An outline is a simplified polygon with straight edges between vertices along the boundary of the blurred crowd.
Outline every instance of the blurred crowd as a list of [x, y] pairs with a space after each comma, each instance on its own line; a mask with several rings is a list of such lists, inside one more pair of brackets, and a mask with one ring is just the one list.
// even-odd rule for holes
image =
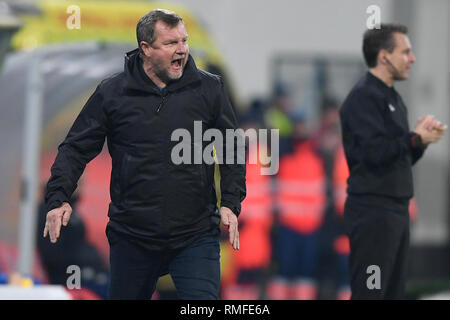
[[[239, 222], [242, 247], [238, 252], [229, 254], [230, 260], [223, 282], [223, 299], [289, 299], [302, 300], [325, 299], [348, 299], [350, 295], [347, 261], [349, 253], [349, 244], [343, 230], [342, 217], [348, 171], [341, 143], [339, 116], [339, 102], [329, 98], [324, 99], [320, 106], [318, 123], [313, 124], [306, 113], [300, 111], [296, 108], [288, 87], [277, 85], [270, 99], [255, 99], [240, 117], [240, 123], [244, 129], [253, 128], [278, 129], [280, 137], [279, 146], [279, 172], [272, 176], [261, 176], [259, 168], [262, 164], [247, 164], [247, 196], [243, 203]], [[270, 154], [270, 150], [259, 150], [258, 144], [249, 141], [248, 153]]]

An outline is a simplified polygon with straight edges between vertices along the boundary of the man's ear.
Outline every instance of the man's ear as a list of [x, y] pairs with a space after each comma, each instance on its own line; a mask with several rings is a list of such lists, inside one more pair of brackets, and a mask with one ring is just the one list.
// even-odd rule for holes
[[384, 64], [388, 64], [386, 56], [387, 56], [388, 52], [387, 50], [383, 49], [381, 49], [378, 54], [377, 62], [380, 63]]
[[139, 44], [140, 47], [142, 52], [143, 52], [145, 56], [149, 57], [151, 52], [151, 46], [145, 41], [141, 41]]

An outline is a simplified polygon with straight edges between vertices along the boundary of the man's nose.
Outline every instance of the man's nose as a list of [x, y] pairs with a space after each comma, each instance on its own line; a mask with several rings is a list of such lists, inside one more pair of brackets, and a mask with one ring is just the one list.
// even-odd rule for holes
[[177, 51], [175, 51], [179, 54], [186, 54], [188, 49], [187, 50], [188, 46], [186, 42], [180, 42], [177, 47]]
[[416, 59], [413, 53], [411, 51], [409, 59], [410, 63], [414, 63]]

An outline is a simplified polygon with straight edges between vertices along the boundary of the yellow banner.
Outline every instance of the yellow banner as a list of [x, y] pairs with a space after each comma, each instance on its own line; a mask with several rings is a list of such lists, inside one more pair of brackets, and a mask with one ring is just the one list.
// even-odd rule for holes
[[136, 33], [136, 25], [142, 16], [153, 9], [162, 8], [177, 12], [184, 20], [189, 36], [189, 45], [193, 53], [200, 64], [204, 59], [219, 65], [221, 60], [206, 30], [201, 26], [188, 9], [180, 6], [158, 2], [128, 1], [85, 1], [81, 0], [71, 1], [42, 0], [37, 3], [41, 11], [41, 15], [25, 15], [21, 17], [24, 22], [22, 29], [16, 33], [12, 40], [12, 48], [17, 49], [31, 49], [45, 45], [54, 43], [87, 41], [135, 43], [137, 48]]

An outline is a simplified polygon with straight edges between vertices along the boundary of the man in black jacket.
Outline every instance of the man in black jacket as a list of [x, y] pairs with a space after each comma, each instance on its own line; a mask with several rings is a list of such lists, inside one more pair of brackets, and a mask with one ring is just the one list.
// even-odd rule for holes
[[[56, 242], [60, 234], [61, 225], [67, 226], [71, 211], [69, 200], [87, 163], [101, 151], [106, 136], [109, 153], [113, 157], [110, 189], [111, 201], [108, 214], [110, 219], [106, 231], [110, 245], [110, 262], [111, 268], [109, 297], [113, 299], [146, 299], [151, 297], [159, 276], [170, 272], [180, 299], [218, 299], [220, 276], [219, 257], [219, 221], [228, 226], [230, 242], [234, 249], [239, 249], [238, 217], [241, 203], [245, 196], [245, 164], [227, 161], [220, 164], [221, 184], [221, 206], [218, 210], [214, 180], [214, 164], [186, 162], [174, 164], [173, 149], [178, 143], [173, 138], [173, 132], [178, 129], [186, 130], [194, 139], [189, 147], [205, 146], [205, 142], [195, 139], [199, 122], [202, 133], [209, 128], [219, 129], [225, 138], [225, 131], [237, 128], [236, 118], [220, 77], [198, 69], [189, 53], [187, 41], [188, 37], [183, 20], [175, 12], [156, 9], [141, 18], [137, 26], [137, 37], [139, 48], [126, 54], [124, 71], [101, 82], [80, 113], [59, 149], [47, 187], [45, 200], [48, 212], [43, 237], [49, 234], [51, 242]], [[216, 145], [216, 151], [228, 152], [231, 144]], [[234, 143], [230, 149], [236, 151]]]
[[407, 109], [400, 96], [393, 87], [394, 81], [407, 79], [411, 65], [415, 60], [407, 34], [407, 27], [391, 24], [382, 24], [380, 29], [367, 30], [364, 35], [363, 44], [363, 52], [369, 71], [353, 88], [344, 102], [340, 111], [345, 152], [350, 172], [344, 216], [350, 241], [350, 268], [352, 299], [402, 299], [404, 292], [407, 252], [409, 245], [409, 201], [413, 194], [412, 165], [420, 159], [428, 145], [439, 140], [446, 130], [446, 126], [430, 116], [420, 118], [414, 131], [410, 131], [407, 119]]

